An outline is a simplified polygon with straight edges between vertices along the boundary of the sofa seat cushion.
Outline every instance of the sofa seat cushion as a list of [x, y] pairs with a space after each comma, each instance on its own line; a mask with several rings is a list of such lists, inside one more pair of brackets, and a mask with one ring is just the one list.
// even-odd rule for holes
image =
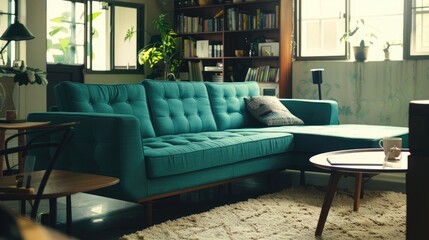
[[[403, 137], [403, 147], [408, 148], [408, 128], [404, 127], [370, 125], [348, 124], [342, 124], [340, 125], [330, 125], [308, 126], [287, 126], [263, 128], [257, 128], [247, 129], [247, 131], [264, 132], [282, 132], [294, 134], [294, 151], [310, 153], [320, 153], [330, 151], [360, 148], [379, 148], [379, 140], [385, 137]], [[233, 133], [235, 130], [231, 130]]]
[[260, 157], [286, 152], [293, 149], [293, 135], [286, 133], [239, 132], [229, 132], [221, 131], [219, 132], [207, 132], [172, 135], [143, 139], [143, 144], [147, 173], [150, 178], [155, 178], [195, 171], [238, 162]]

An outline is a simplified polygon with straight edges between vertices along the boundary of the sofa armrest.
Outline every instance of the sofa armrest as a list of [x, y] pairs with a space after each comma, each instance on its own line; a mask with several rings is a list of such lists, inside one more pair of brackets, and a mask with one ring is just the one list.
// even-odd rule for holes
[[[54, 168], [65, 170], [117, 177], [121, 180], [118, 184], [108, 188], [97, 190], [97, 194], [129, 201], [137, 201], [147, 195], [147, 180], [139, 121], [135, 116], [131, 115], [96, 113], [64, 112], [44, 112], [42, 113], [32, 113], [28, 115], [28, 121], [49, 121], [52, 123], [81, 122], [75, 128], [74, 136], [64, 149]], [[50, 153], [48, 151], [36, 153], [36, 159], [42, 158]], [[44, 166], [39, 164], [38, 169]]]
[[289, 110], [293, 114], [303, 120], [306, 125], [335, 125], [339, 124], [338, 113], [338, 105], [336, 101], [328, 100], [318, 100], [296, 99], [279, 99]]

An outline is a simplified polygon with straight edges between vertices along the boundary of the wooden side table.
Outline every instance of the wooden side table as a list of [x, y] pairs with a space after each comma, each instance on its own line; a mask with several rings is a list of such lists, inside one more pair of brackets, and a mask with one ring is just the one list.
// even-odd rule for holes
[[[49, 122], [20, 122], [18, 123], [0, 123], [0, 149], [4, 149], [5, 145], [5, 135], [7, 130], [17, 130], [19, 134], [20, 133], [27, 131], [25, 130], [33, 129], [45, 126], [49, 124]], [[20, 155], [18, 158], [18, 169], [19, 173], [23, 173], [24, 164], [24, 160]], [[0, 177], [4, 176], [3, 175], [3, 170], [4, 156], [0, 156]], [[18, 140], [18, 144], [21, 145], [25, 145], [25, 138], [24, 136], [20, 136]]]
[[[56, 224], [57, 210], [57, 198], [66, 196], [66, 232], [70, 233], [72, 217], [71, 206], [71, 195], [76, 193], [92, 191], [117, 184], [119, 182], [119, 178], [83, 173], [57, 170], [53, 170], [50, 176], [41, 198], [42, 199], [49, 199], [49, 222], [52, 227]], [[7, 189], [8, 187], [16, 185], [16, 181], [15, 176], [6, 176], [0, 179], [0, 200], [31, 200], [35, 199], [38, 188], [45, 171], [35, 171], [32, 176], [32, 187], [34, 187], [34, 192], [26, 193], [19, 193], [7, 191], [1, 189]]]

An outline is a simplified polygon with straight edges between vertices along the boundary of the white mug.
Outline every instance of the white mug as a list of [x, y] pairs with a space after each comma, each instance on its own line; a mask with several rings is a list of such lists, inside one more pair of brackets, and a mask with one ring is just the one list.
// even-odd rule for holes
[[396, 147], [400, 149], [402, 148], [402, 138], [384, 138], [379, 141], [379, 146], [384, 149], [385, 156], [386, 155], [388, 155], [391, 149], [391, 148]]

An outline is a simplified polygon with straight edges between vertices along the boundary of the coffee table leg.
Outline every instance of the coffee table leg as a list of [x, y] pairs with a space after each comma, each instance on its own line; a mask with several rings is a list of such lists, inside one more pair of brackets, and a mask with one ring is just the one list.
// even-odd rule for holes
[[71, 197], [71, 195], [67, 195], [66, 198], [66, 233], [69, 234], [71, 233], [72, 214]]
[[354, 211], [358, 211], [359, 210], [361, 194], [363, 179], [363, 174], [361, 173], [357, 173], [355, 177], [355, 187], [354, 200], [354, 204], [353, 209]]
[[329, 211], [330, 208], [335, 194], [337, 185], [340, 179], [343, 175], [342, 173], [336, 171], [332, 171], [330, 176], [327, 190], [322, 207], [320, 215], [315, 234], [315, 236], [321, 236]]

